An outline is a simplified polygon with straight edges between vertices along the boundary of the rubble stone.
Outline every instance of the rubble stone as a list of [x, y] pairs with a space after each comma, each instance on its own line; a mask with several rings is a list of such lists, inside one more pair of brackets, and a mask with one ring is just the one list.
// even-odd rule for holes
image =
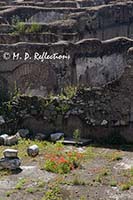
[[18, 136], [16, 135], [12, 135], [14, 136], [9, 136], [6, 140], [5, 144], [8, 146], [10, 146], [14, 145], [18, 143]]
[[3, 154], [5, 158], [17, 158], [18, 156], [18, 150], [12, 149], [8, 149], [4, 150]]
[[0, 125], [4, 124], [5, 122], [4, 118], [2, 117], [4, 116], [0, 116]]
[[15, 159], [9, 158], [4, 158], [0, 159], [0, 169], [7, 169], [14, 170], [19, 168], [21, 164], [21, 162], [19, 158], [13, 158]]
[[0, 145], [6, 145], [6, 141], [9, 136], [6, 134], [4, 134], [0, 136]]
[[37, 145], [33, 145], [29, 147], [28, 146], [27, 153], [28, 155], [32, 157], [34, 157], [38, 155], [39, 153], [39, 147]]
[[29, 130], [27, 129], [21, 129], [16, 132], [21, 136], [19, 137], [26, 138], [29, 136]]
[[53, 141], [54, 142], [61, 139], [63, 136], [64, 138], [64, 133], [53, 133], [50, 135], [51, 141]]

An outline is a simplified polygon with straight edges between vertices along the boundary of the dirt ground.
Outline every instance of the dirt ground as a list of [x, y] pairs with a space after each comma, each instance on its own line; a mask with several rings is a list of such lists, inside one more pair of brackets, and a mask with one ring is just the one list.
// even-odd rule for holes
[[[74, 170], [70, 173], [64, 175], [51, 173], [40, 169], [38, 158], [31, 159], [27, 160], [22, 159], [21, 169], [16, 172], [0, 172], [0, 200], [41, 200], [45, 199], [50, 200], [62, 200], [60, 199], [69, 200], [132, 200], [133, 198], [133, 146], [117, 148], [115, 147], [102, 147], [92, 146], [94, 152], [88, 155], [93, 158], [84, 161], [81, 167]], [[88, 147], [76, 147], [78, 151], [83, 152], [87, 150], [90, 151]], [[60, 197], [56, 197], [57, 187], [60, 191], [58, 192], [62, 195]], [[39, 160], [44, 159], [40, 154], [39, 156]], [[65, 147], [71, 150], [72, 146]]]

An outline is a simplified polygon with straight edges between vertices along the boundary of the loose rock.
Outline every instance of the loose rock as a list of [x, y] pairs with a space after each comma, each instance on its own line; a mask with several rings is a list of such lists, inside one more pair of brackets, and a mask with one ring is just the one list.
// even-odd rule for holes
[[4, 124], [5, 122], [4, 118], [2, 117], [4, 116], [0, 116], [0, 125]]
[[11, 146], [17, 144], [18, 142], [18, 136], [16, 135], [12, 136], [11, 136], [6, 139], [6, 144], [7, 146]]
[[64, 133], [54, 133], [50, 135], [51, 141], [56, 142], [54, 141], [60, 140], [63, 136], [64, 138]]
[[108, 121], [107, 120], [103, 120], [101, 124], [103, 126], [107, 125], [108, 123]]
[[21, 164], [21, 162], [19, 158], [13, 158], [15, 159], [9, 158], [4, 158], [0, 159], [0, 169], [7, 169], [14, 170], [19, 168]]
[[21, 135], [19, 136], [23, 138], [28, 138], [29, 134], [30, 133], [28, 129], [19, 129], [21, 130], [18, 130], [17, 134]]
[[17, 158], [18, 156], [18, 150], [12, 149], [8, 149], [4, 150], [3, 154], [5, 158]]
[[6, 134], [4, 134], [0, 136], [0, 145], [6, 145], [6, 141], [9, 136]]
[[33, 145], [29, 147], [28, 146], [27, 153], [28, 155], [32, 157], [34, 157], [38, 155], [39, 153], [39, 147], [37, 145]]
[[47, 139], [48, 137], [49, 136], [43, 133], [37, 133], [35, 137], [36, 140], [42, 141]]

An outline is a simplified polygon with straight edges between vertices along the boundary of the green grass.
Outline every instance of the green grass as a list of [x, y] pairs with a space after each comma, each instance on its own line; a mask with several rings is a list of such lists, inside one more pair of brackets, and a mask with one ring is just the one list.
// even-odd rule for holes
[[86, 161], [95, 159], [98, 154], [96, 153], [94, 149], [96, 148], [90, 146], [86, 148], [84, 155], [85, 155], [85, 159]]
[[11, 190], [6, 192], [6, 197], [10, 197], [14, 192], [15, 194], [15, 190]]
[[3, 169], [1, 170], [0, 171], [0, 179], [1, 179], [12, 174], [13, 173], [9, 170]]
[[34, 33], [38, 33], [42, 31], [41, 30], [42, 26], [41, 25], [37, 23], [33, 23], [29, 26], [26, 25], [25, 22], [23, 22], [17, 21], [15, 25], [15, 31], [10, 34], [14, 35], [19, 34]]
[[79, 175], [75, 175], [74, 179], [72, 181], [72, 185], [86, 185], [86, 182], [85, 181], [81, 179]]
[[108, 152], [102, 155], [102, 157], [108, 160], [109, 161], [117, 161], [122, 160], [123, 153], [118, 151], [113, 151], [115, 152]]
[[34, 23], [32, 24], [31, 25], [31, 26], [27, 28], [26, 33], [36, 33], [40, 32], [42, 27], [41, 26], [40, 24]]
[[40, 191], [41, 190], [37, 187], [30, 187], [25, 190], [28, 194], [29, 193], [32, 194]]
[[133, 167], [131, 167], [130, 172], [130, 176], [133, 177]]
[[17, 145], [12, 146], [12, 148], [13, 148], [18, 150], [18, 154], [20, 158], [28, 158], [29, 160], [29, 156], [27, 154], [27, 148], [30, 146], [35, 144], [38, 145], [40, 152], [43, 152], [49, 144], [48, 142], [35, 140], [36, 141], [34, 141], [27, 139], [20, 139]]
[[110, 186], [112, 187], [116, 187], [117, 185], [117, 181], [113, 180], [110, 181]]
[[26, 29], [25, 23], [23, 22], [18, 22], [16, 25], [16, 32], [20, 34], [21, 34], [25, 33]]
[[120, 189], [123, 191], [131, 189], [130, 188], [130, 183], [126, 182], [128, 183], [124, 183], [120, 185]]
[[44, 196], [41, 200], [63, 200], [61, 193], [61, 189], [58, 184], [54, 184], [56, 185], [51, 185], [51, 186], [46, 192]]
[[80, 200], [87, 200], [86, 197], [82, 196], [81, 195]]
[[123, 170], [125, 171], [120, 174], [123, 176], [125, 176], [126, 180], [118, 185], [120, 185], [120, 188], [123, 192], [124, 190], [128, 190], [132, 187], [130, 186], [133, 186], [133, 169], [131, 166], [131, 168], [127, 170]]
[[26, 182], [26, 179], [25, 178], [21, 178], [17, 183], [15, 187], [15, 189], [20, 190], [22, 189]]
[[106, 177], [111, 175], [111, 173], [110, 169], [106, 168], [102, 168], [96, 175], [95, 180], [97, 182], [102, 183], [103, 179]]
[[46, 184], [45, 181], [39, 180], [37, 184], [38, 187], [40, 188], [44, 188]]

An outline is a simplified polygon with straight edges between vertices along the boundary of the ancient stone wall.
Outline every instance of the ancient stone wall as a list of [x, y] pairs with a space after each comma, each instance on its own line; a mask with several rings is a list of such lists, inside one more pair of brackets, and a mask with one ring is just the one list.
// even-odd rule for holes
[[[2, 112], [5, 123], [0, 126], [0, 132], [14, 130], [18, 128], [29, 128], [35, 134], [39, 132], [45, 133], [61, 131], [65, 132], [66, 136], [72, 136], [74, 130], [78, 128], [81, 133], [81, 137], [92, 138], [99, 141], [116, 136], [117, 140], [121, 139], [129, 143], [133, 143], [133, 132], [132, 128], [133, 118], [133, 72], [132, 68], [133, 64], [133, 2], [124, 0], [116, 1], [102, 0], [63, 1], [37, 1], [4, 2], [0, 10], [0, 97], [6, 94], [15, 92], [16, 87], [23, 93], [33, 97], [23, 96], [13, 101], [10, 106], [5, 103]], [[71, 98], [66, 96], [65, 89], [70, 86], [79, 88], [76, 94]], [[37, 96], [47, 97], [46, 95], [51, 93], [56, 96], [51, 98], [41, 98]], [[64, 94], [65, 98], [61, 99]]]
[[[32, 132], [35, 137], [38, 133], [47, 134], [54, 132], [64, 132], [66, 137], [72, 137], [75, 129], [79, 129], [82, 138], [91, 138], [99, 142], [104, 142], [129, 143], [133, 143], [133, 104], [132, 106], [133, 98], [133, 70], [132, 66], [127, 66], [124, 71], [122, 77], [114, 82], [102, 88], [98, 87], [80, 88], [76, 93], [74, 92], [72, 96], [67, 96], [68, 93], [64, 94], [64, 96], [54, 96], [46, 98], [22, 96], [13, 100], [10, 104], [10, 111], [7, 104], [2, 107], [5, 124], [1, 125], [0, 128], [3, 131], [9, 132], [10, 130], [14, 131], [20, 128], [27, 128], [32, 131]], [[128, 55], [131, 59], [131, 48]]]
[[[60, 21], [60, 27], [67, 23], [70, 19], [69, 27], [71, 27], [73, 33], [79, 32], [77, 38], [98, 38], [101, 40], [106, 40], [115, 37], [121, 36], [125, 36], [133, 39], [133, 4], [130, 0], [129, 2], [119, 3], [115, 4], [103, 5], [91, 7], [69, 8], [69, 7], [60, 8], [53, 7], [45, 8], [34, 6], [19, 6], [13, 7], [0, 11], [0, 16], [4, 17], [11, 25], [13, 17], [18, 17], [22, 21], [30, 23], [42, 23], [40, 24], [46, 23], [48, 24], [54, 22]], [[55, 33], [58, 28], [58, 25], [49, 25], [49, 30]], [[66, 29], [60, 29], [60, 34], [65, 33]], [[76, 27], [74, 26], [71, 20], [75, 20]], [[57, 26], [56, 30], [53, 28]], [[71, 29], [69, 28], [67, 32]]]
[[[46, 44], [19, 43], [18, 44], [6, 45], [7, 44], [0, 45], [1, 58], [0, 67], [0, 74], [7, 83], [8, 81], [8, 88], [13, 89], [15, 81], [23, 93], [30, 90], [38, 90], [45, 95], [50, 92], [56, 93], [60, 91], [67, 86], [72, 85], [97, 86], [102, 86], [114, 81], [120, 78], [124, 72], [125, 67], [127, 66], [126, 59], [126, 53], [129, 47], [132, 47], [133, 41], [126, 38], [118, 38], [103, 42], [100, 42], [100, 40], [90, 39], [81, 41], [74, 44], [66, 42], [58, 42], [50, 45]], [[64, 59], [48, 59], [44, 57], [44, 60], [38, 60], [39, 57], [42, 56], [43, 52], [47, 53], [48, 55], [52, 55], [55, 53], [68, 56]], [[9, 58], [5, 58], [5, 52], [9, 52]], [[31, 58], [25, 58], [27, 53]], [[35, 57], [36, 52], [39, 56]], [[17, 58], [17, 53], [19, 55]]]

